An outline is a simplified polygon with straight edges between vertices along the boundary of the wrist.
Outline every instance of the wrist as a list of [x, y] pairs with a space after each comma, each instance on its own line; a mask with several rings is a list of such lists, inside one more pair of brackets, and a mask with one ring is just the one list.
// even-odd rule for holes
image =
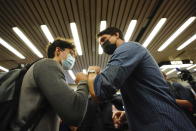
[[89, 69], [88, 72], [88, 74], [96, 74], [97, 73], [96, 70], [92, 69]]
[[89, 73], [88, 76], [88, 82], [90, 80], [94, 80], [96, 78], [97, 74], [95, 73]]
[[83, 84], [87, 84], [89, 82], [86, 80], [80, 80], [78, 84], [80, 85]]

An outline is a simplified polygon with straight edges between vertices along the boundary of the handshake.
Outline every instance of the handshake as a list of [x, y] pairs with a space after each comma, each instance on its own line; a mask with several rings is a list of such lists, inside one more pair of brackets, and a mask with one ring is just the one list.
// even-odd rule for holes
[[[76, 78], [75, 83], [77, 84], [82, 80], [83, 80], [87, 81], [89, 77], [88, 78], [88, 74], [84, 74], [83, 72], [79, 72], [76, 74]], [[97, 73], [98, 75], [100, 72], [100, 67], [98, 66], [89, 66], [88, 71], [93, 71], [91, 70], [95, 71], [95, 77]]]

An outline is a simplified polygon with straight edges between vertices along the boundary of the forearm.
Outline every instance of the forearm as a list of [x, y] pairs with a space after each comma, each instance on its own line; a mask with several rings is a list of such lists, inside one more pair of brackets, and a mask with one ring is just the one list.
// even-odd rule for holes
[[[64, 112], [62, 116], [65, 121], [67, 121], [66, 123], [70, 124], [71, 125], [78, 126], [84, 117], [86, 113], [88, 100], [88, 96], [89, 90], [88, 92], [87, 81], [86, 83], [82, 82], [82, 83], [80, 82], [77, 88], [77, 89], [71, 97], [67, 98], [70, 102], [69, 105], [65, 105], [67, 106], [66, 110], [62, 111]], [[60, 106], [62, 106], [61, 104]]]
[[176, 103], [180, 106], [184, 108], [193, 108], [193, 104], [187, 100], [176, 99]]
[[[46, 99], [53, 110], [68, 124], [77, 126], [79, 124], [83, 117], [86, 111], [86, 109], [88, 98], [88, 88], [87, 81], [79, 84], [77, 91], [75, 91], [69, 87], [66, 83], [65, 78], [63, 71], [60, 67], [55, 61], [51, 60], [47, 60], [37, 64], [34, 67], [34, 78], [38, 87], [39, 87], [43, 95]], [[46, 68], [45, 64], [46, 65], [48, 66]]]
[[70, 125], [78, 126], [84, 117], [87, 109], [88, 99], [88, 88], [87, 83], [82, 83], [84, 84], [79, 84], [76, 91], [68, 87], [60, 88], [58, 90], [46, 91], [44, 93], [47, 98], [48, 101], [52, 108], [60, 117], [64, 122]]
[[96, 77], [96, 73], [90, 73], [88, 76], [88, 83], [89, 91], [92, 97], [95, 97], [94, 86], [94, 81]]

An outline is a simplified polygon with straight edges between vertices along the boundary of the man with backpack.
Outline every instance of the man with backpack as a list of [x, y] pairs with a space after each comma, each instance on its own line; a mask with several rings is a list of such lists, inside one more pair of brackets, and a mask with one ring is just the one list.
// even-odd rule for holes
[[71, 69], [74, 65], [75, 61], [75, 46], [67, 41], [61, 39], [57, 39], [52, 43], [48, 46], [47, 54], [49, 58], [42, 59], [34, 63], [28, 70], [24, 76], [19, 97], [19, 102], [17, 110], [16, 115], [10, 125], [10, 129], [5, 130], [18, 131], [24, 131], [28, 129], [38, 131], [59, 131], [60, 118], [69, 125], [78, 126], [82, 120], [85, 114], [88, 100], [88, 89], [86, 79], [87, 81], [87, 76], [82, 73], [77, 74], [76, 79], [79, 83], [76, 92], [67, 85], [63, 71]]

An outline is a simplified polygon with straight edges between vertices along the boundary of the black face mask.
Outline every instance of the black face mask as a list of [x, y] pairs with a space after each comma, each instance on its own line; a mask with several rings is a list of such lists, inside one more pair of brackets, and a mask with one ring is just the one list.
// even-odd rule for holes
[[116, 44], [113, 44], [108, 40], [106, 41], [101, 45], [103, 49], [104, 52], [109, 55], [113, 54], [113, 53], [117, 47]]

